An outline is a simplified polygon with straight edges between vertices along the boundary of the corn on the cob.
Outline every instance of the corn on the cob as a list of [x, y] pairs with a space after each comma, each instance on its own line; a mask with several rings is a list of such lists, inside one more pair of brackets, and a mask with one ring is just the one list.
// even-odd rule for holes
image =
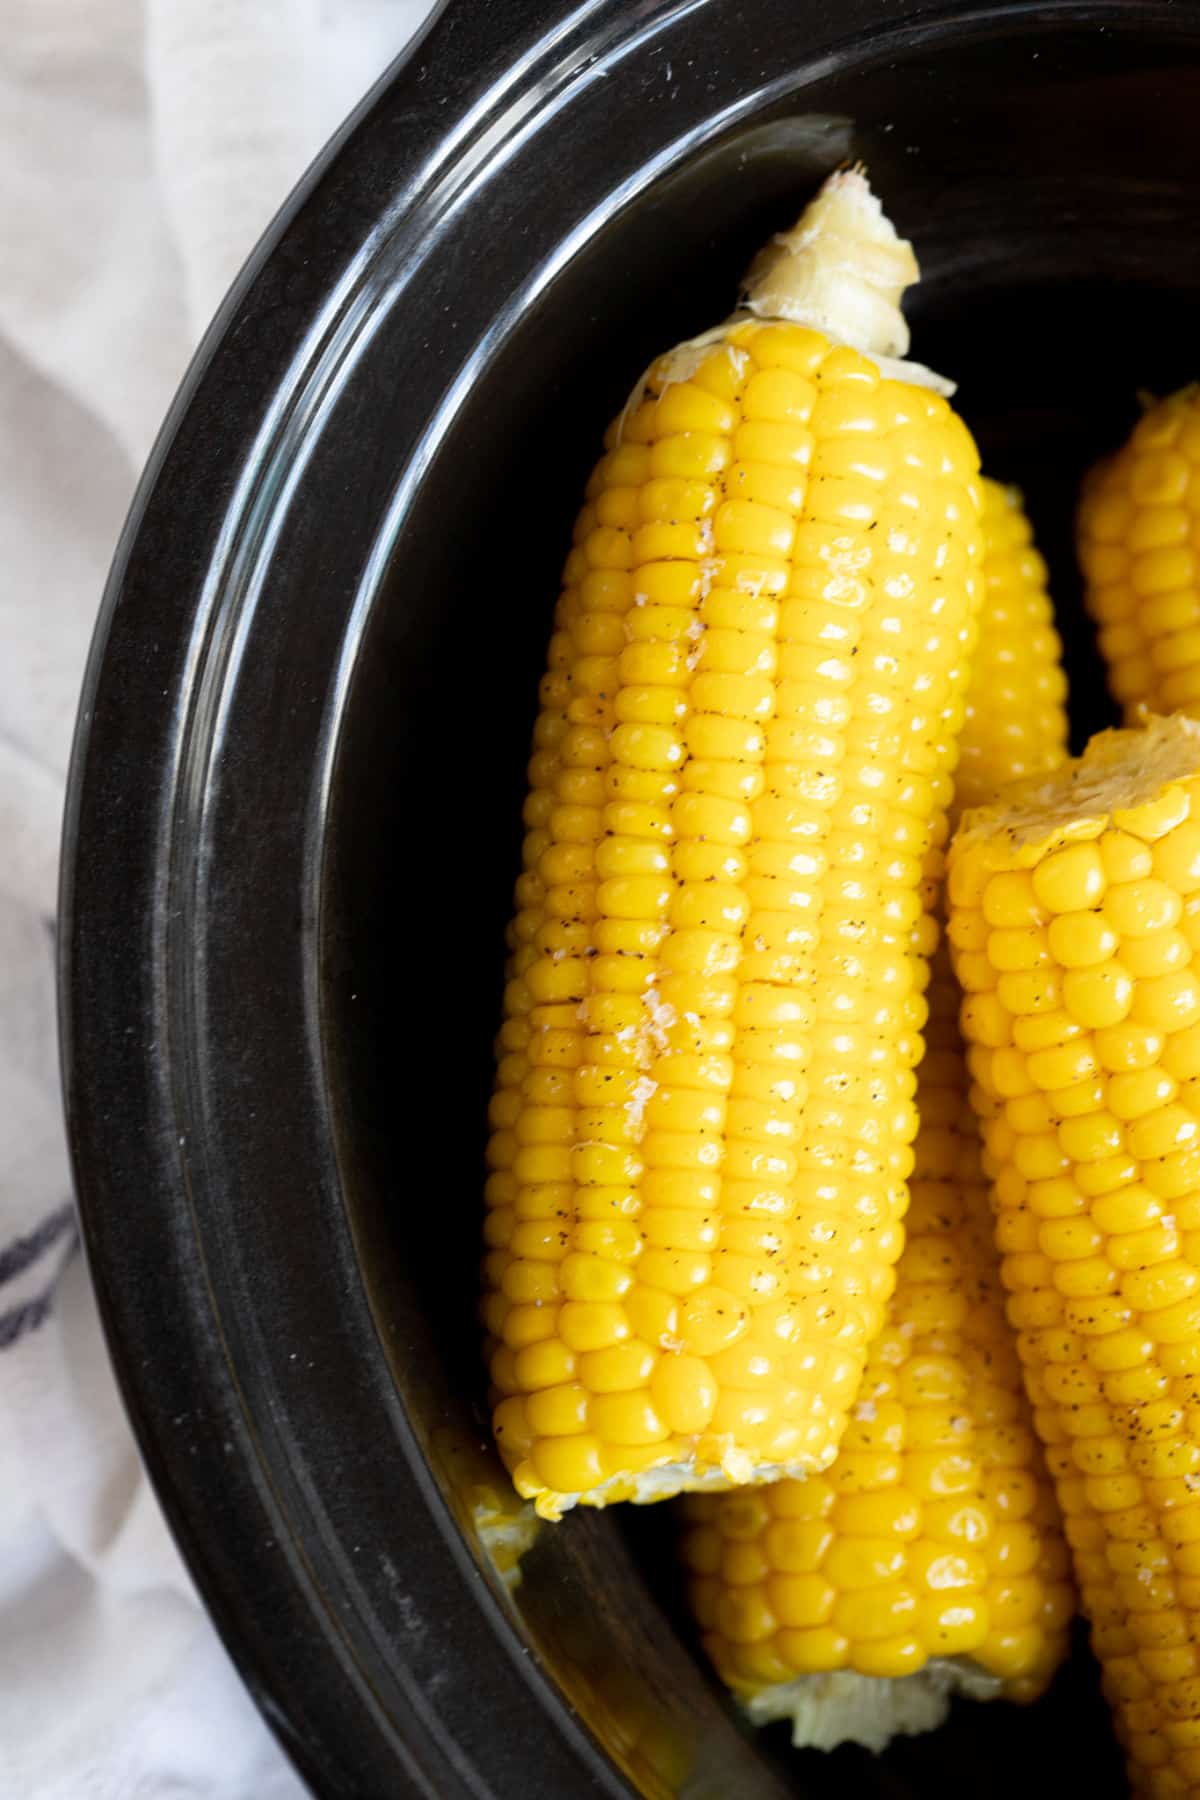
[[[1063, 1655], [1073, 1604], [1060, 1521], [1030, 1422], [1014, 1345], [1005, 1320], [991, 1216], [957, 1022], [957, 990], [943, 949], [934, 960], [926, 1052], [916, 1080], [919, 1119], [907, 1236], [886, 1329], [869, 1354], [864, 1382], [837, 1458], [825, 1475], [739, 1494], [694, 1497], [683, 1504], [692, 1525], [683, 1542], [694, 1607], [716, 1666], [757, 1720], [790, 1717], [796, 1742], [827, 1749], [849, 1738], [878, 1751], [896, 1734], [929, 1729], [944, 1717], [952, 1691], [1025, 1699], [1040, 1691]], [[954, 796], [993, 794], [1015, 775], [1053, 770], [1066, 755], [1065, 683], [1041, 565], [1017, 493], [984, 481], [983, 601]]]
[[1099, 628], [1099, 644], [1108, 667], [1110, 687], [1130, 724], [1137, 722], [1142, 708], [1161, 715], [1178, 710], [1200, 715], [1200, 386], [1190, 386], [1149, 408], [1120, 452], [1095, 468], [1086, 480], [1079, 513], [1078, 538], [1087, 605]]
[[1200, 962], [1200, 726], [1178, 717], [1096, 737], [1078, 762], [965, 819], [949, 860], [951, 930], [988, 1174], [992, 1178], [1009, 1313], [1065, 1521], [1083, 1601], [1137, 1792], [1159, 1799], [1200, 1792]]
[[[917, 270], [859, 174], [833, 177], [797, 229], [759, 263], [743, 310], [717, 332], [662, 359], [609, 435], [575, 531], [541, 696], [489, 1150], [486, 1288], [497, 1440], [517, 1486], [543, 1512], [819, 1469], [832, 1458], [894, 1280], [915, 1126], [912, 1070], [926, 1013], [910, 949], [923, 856], [941, 833], [978, 595], [978, 459], [966, 428], [912, 366], [886, 360], [907, 343], [897, 299]], [[824, 315], [840, 306], [866, 352], [835, 340]]]
[[973, 657], [959, 762], [954, 774], [954, 805], [957, 813], [991, 800], [1003, 785], [1051, 770], [1065, 758], [1067, 747], [1066, 680], [1061, 661], [1062, 649], [1054, 624], [1045, 565], [1033, 542], [1032, 531], [1018, 490], [990, 480], [983, 480], [984, 593], [979, 637]]

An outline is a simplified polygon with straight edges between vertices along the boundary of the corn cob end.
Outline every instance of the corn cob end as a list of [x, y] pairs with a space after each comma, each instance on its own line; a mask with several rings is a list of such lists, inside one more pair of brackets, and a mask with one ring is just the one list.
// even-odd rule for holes
[[790, 1719], [794, 1746], [827, 1751], [851, 1742], [878, 1754], [896, 1737], [918, 1735], [934, 1729], [945, 1721], [955, 1694], [982, 1701], [1001, 1697], [1004, 1683], [965, 1661], [945, 1660], [928, 1663], [919, 1673], [896, 1679], [880, 1679], [845, 1670], [806, 1676], [762, 1690], [744, 1701], [744, 1711], [755, 1726]]
[[919, 266], [911, 244], [899, 236], [860, 167], [832, 173], [791, 230], [776, 235], [753, 262], [743, 282], [741, 307], [755, 316], [803, 324], [872, 358], [886, 376], [932, 388], [948, 397], [955, 385], [923, 366], [906, 361], [910, 333], [900, 305], [906, 290], [920, 279]]
[[793, 1465], [757, 1462], [735, 1447], [716, 1453], [720, 1461], [702, 1461], [699, 1450], [646, 1468], [624, 1470], [588, 1489], [571, 1492], [545, 1488], [530, 1462], [524, 1460], [511, 1469], [514, 1488], [520, 1497], [532, 1500], [538, 1517], [555, 1523], [578, 1505], [602, 1508], [617, 1503], [652, 1504], [687, 1494], [720, 1493], [751, 1484], [770, 1484], [781, 1479], [800, 1479], [813, 1472], [815, 1465], [807, 1461]]
[[902, 358], [909, 348], [909, 332], [899, 305], [905, 290], [919, 279], [919, 266], [910, 243], [899, 237], [861, 170], [836, 171], [825, 183], [790, 231], [776, 235], [754, 261], [744, 283], [743, 306], [760, 316], [797, 321], [824, 331], [868, 353]]
[[[1200, 723], [1182, 714], [1163, 717], [1147, 714], [1141, 729], [1115, 728], [1095, 734], [1082, 757], [1064, 768], [1014, 784], [997, 803], [970, 809], [964, 816], [950, 851], [951, 882], [955, 866], [974, 865], [980, 874], [997, 873], [1013, 865], [1030, 870], [1057, 848], [1098, 839], [1105, 829], [1118, 829], [1153, 841], [1189, 815], [1188, 798], [1175, 784], [1191, 784], [1200, 772]], [[1153, 830], [1155, 809], [1163, 809], [1163, 822]], [[1180, 819], [1169, 817], [1172, 807], [1182, 808]], [[1071, 910], [1048, 902], [1052, 912]], [[1090, 897], [1079, 903], [1085, 909], [1094, 904]]]

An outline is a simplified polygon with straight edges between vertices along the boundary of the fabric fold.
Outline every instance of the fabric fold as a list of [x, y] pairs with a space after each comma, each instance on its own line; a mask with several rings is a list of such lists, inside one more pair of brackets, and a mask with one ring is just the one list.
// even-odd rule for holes
[[0, 775], [0, 1443], [0, 1796], [41, 1800], [298, 1800], [305, 1791], [256, 1712], [201, 1608], [141, 1467], [108, 1361], [76, 1229], [59, 1096], [54, 1017], [55, 914], [60, 820], [79, 686], [108, 566], [138, 472], [198, 337], [258, 237], [328, 135], [426, 15], [426, 0], [89, 0], [6, 0], [0, 90]]

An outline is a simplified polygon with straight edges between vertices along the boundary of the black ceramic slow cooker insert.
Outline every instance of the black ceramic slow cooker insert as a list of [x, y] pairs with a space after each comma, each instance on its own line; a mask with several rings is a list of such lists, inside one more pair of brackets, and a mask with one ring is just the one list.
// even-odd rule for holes
[[90, 667], [70, 792], [62, 930], [64, 1050], [71, 1130], [89, 1250], [119, 1375], [152, 1473], [195, 1576], [258, 1701], [319, 1796], [547, 1800], [638, 1794], [728, 1800], [804, 1795], [993, 1796], [1057, 1791], [1069, 1766], [1097, 1800], [1125, 1790], [1085, 1652], [1034, 1710], [961, 1706], [947, 1730], [888, 1752], [794, 1756], [781, 1729], [751, 1738], [690, 1646], [662, 1508], [582, 1514], [541, 1532], [512, 1591], [478, 1536], [478, 1493], [498, 1477], [486, 1443], [474, 1299], [484, 1112], [529, 726], [561, 555], [601, 428], [653, 353], [723, 316], [748, 255], [840, 162], [861, 158], [926, 273], [911, 310], [915, 353], [955, 376], [990, 472], [1022, 481], [1055, 577], [1080, 737], [1109, 716], [1071, 571], [1070, 516], [1079, 472], [1130, 425], [1137, 392], [1195, 378], [1193, 321], [1200, 292], [1200, 7], [1195, 0], [1046, 0], [987, 5], [857, 0], [455, 0], [375, 91], [284, 209], [221, 312], [166, 423], [119, 550]]

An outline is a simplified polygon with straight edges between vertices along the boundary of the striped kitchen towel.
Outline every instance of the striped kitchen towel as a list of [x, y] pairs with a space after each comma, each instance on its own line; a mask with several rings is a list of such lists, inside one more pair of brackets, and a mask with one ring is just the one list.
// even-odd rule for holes
[[0, 1800], [298, 1800], [303, 1790], [249, 1702], [199, 1606], [140, 1467], [107, 1361], [75, 1227], [58, 1095], [53, 998], [54, 918], [59, 823], [78, 685], [106, 569], [138, 471], [194, 343], [244, 256], [314, 152], [427, 11], [422, 0], [4, 0], [0, 93], [0, 816], [0, 1492]]

